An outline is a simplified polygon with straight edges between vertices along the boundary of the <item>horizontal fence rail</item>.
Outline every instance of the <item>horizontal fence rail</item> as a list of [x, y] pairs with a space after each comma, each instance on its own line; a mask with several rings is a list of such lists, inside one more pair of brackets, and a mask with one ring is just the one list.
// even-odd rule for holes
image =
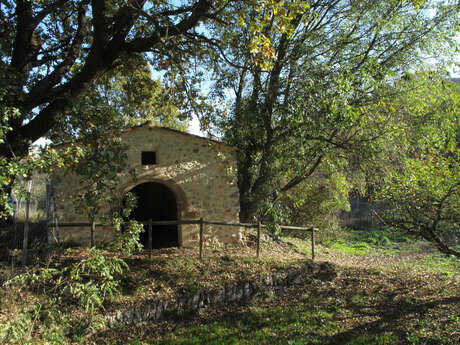
[[[154, 221], [151, 219], [147, 221], [138, 222], [148, 226], [148, 246], [149, 258], [151, 258], [152, 250], [152, 235], [154, 226], [165, 225], [200, 225], [199, 238], [199, 256], [202, 261], [203, 258], [203, 245], [204, 225], [213, 225], [234, 227], [247, 228], [253, 228], [257, 229], [256, 256], [260, 258], [260, 244], [261, 230], [271, 226], [260, 223], [255, 224], [251, 223], [240, 223], [216, 221], [212, 221], [201, 219], [183, 220], [170, 220]], [[91, 227], [91, 246], [94, 246], [94, 227], [111, 226], [106, 223], [90, 222], [86, 223], [82, 222], [76, 222], [74, 223], [52, 223], [48, 224], [48, 228], [69, 227]], [[315, 260], [315, 238], [314, 233], [319, 231], [319, 229], [314, 227], [306, 227], [285, 225], [281, 225], [278, 227], [282, 230], [309, 231], [311, 234], [311, 250], [312, 260]]]
[[[203, 220], [204, 224], [214, 225], [229, 226], [238, 227], [253, 228], [257, 228], [259, 224], [245, 223], [237, 223], [227, 222], [213, 221]], [[177, 220], [155, 221], [152, 220], [152, 225], [171, 225], [194, 224], [200, 224], [200, 220], [198, 219], [196, 220]], [[80, 223], [76, 222], [74, 223], [57, 223], [59, 224], [52, 223], [48, 224], [48, 227], [86, 227], [91, 226], [92, 223], [86, 222], [87, 223], [82, 222]], [[290, 226], [284, 225], [279, 225], [280, 229], [285, 230], [315, 231], [318, 232], [319, 228], [309, 227]], [[96, 222], [95, 227], [108, 226], [111, 224], [105, 223], [100, 223]], [[150, 222], [146, 221], [142, 221], [141, 224], [147, 225]], [[270, 227], [269, 225], [261, 224], [262, 228]]]

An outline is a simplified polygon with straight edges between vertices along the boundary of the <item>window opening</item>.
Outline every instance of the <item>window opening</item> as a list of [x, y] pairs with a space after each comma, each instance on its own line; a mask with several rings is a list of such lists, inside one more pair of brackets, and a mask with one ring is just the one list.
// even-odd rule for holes
[[156, 152], [150, 151], [142, 151], [141, 154], [141, 161], [142, 165], [152, 165], [157, 163], [156, 160]]

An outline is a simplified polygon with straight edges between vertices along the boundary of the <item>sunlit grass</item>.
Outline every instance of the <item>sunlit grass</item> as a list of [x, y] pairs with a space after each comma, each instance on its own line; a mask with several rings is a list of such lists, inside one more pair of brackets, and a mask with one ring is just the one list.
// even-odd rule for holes
[[296, 304], [288, 303], [278, 305], [274, 304], [261, 306], [253, 305], [243, 312], [230, 313], [222, 318], [205, 324], [197, 324], [190, 327], [181, 328], [159, 340], [148, 343], [169, 345], [178, 344], [242, 344], [246, 345], [253, 344], [330, 344], [329, 340], [338, 330], [337, 324], [333, 319], [335, 313], [319, 308], [316, 304], [316, 298], [311, 297], [306, 299], [301, 299]]

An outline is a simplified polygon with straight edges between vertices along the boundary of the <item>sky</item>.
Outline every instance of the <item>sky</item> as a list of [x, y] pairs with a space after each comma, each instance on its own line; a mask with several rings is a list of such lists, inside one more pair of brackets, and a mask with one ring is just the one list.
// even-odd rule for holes
[[205, 137], [206, 135], [206, 133], [200, 130], [200, 124], [198, 118], [195, 116], [193, 116], [193, 118], [191, 122], [190, 121], [190, 126], [187, 132], [192, 134]]

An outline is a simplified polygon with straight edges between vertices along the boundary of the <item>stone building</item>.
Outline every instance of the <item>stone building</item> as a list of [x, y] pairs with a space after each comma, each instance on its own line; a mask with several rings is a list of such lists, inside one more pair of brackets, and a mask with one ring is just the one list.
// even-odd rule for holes
[[[128, 145], [126, 171], [120, 175], [121, 182], [119, 188], [120, 193], [133, 192], [138, 198], [138, 204], [130, 216], [140, 221], [154, 220], [187, 220], [203, 218], [209, 220], [232, 222], [239, 222], [239, 195], [237, 186], [230, 171], [235, 171], [236, 167], [235, 153], [236, 148], [220, 142], [178, 131], [147, 124], [125, 130], [120, 140]], [[77, 214], [72, 200], [78, 188], [78, 177], [67, 175], [55, 184], [55, 193], [56, 213], [59, 223], [88, 222], [84, 215]], [[154, 226], [153, 247], [184, 246], [193, 245], [198, 240], [199, 225], [182, 224], [177, 226]], [[76, 227], [68, 228], [60, 227], [59, 232], [59, 241], [87, 246], [90, 242], [90, 230], [86, 227]], [[206, 239], [224, 242], [233, 242], [240, 239], [240, 228], [206, 225]], [[97, 227], [95, 235], [96, 243], [111, 241], [114, 232], [108, 228]], [[147, 233], [141, 235], [141, 242], [147, 246]], [[135, 170], [134, 178], [127, 170]]]

